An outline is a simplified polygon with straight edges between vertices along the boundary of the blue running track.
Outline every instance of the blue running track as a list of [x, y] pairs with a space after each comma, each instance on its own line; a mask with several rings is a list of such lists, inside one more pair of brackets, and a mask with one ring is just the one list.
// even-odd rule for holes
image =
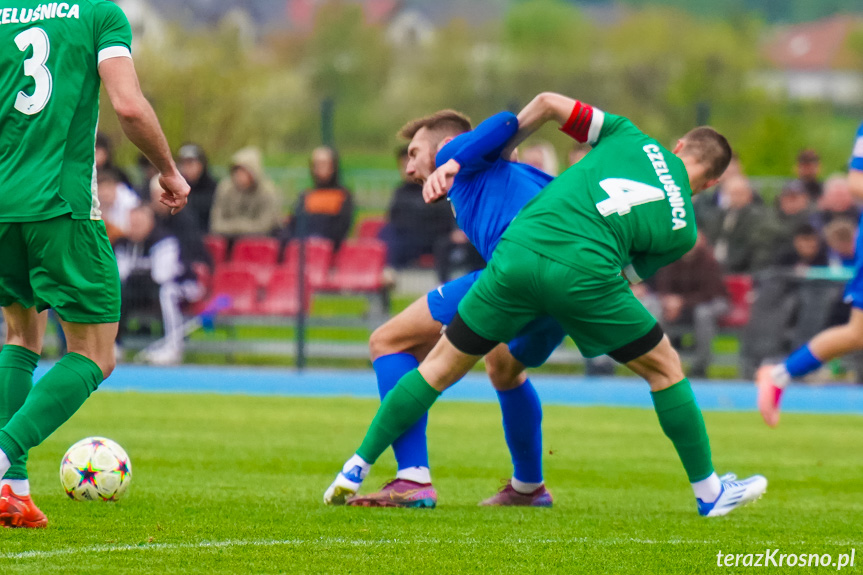
[[[100, 388], [107, 391], [122, 391], [176, 393], [203, 393], [314, 397], [344, 396], [377, 399], [378, 395], [374, 374], [371, 370], [308, 370], [300, 374], [291, 369], [232, 367], [181, 366], [168, 368], [121, 365]], [[611, 406], [653, 408], [647, 385], [641, 380], [633, 378], [596, 378], [576, 376], [531, 376], [544, 405]], [[817, 386], [795, 385], [787, 391], [783, 400], [783, 410], [796, 412], [863, 414], [863, 385], [841, 385]], [[728, 381], [696, 382], [692, 383], [700, 406], [705, 410], [744, 411], [754, 410], [756, 394], [753, 383]], [[496, 397], [484, 374], [471, 374], [442, 395], [445, 400], [496, 402]], [[49, 366], [40, 366], [37, 377]]]

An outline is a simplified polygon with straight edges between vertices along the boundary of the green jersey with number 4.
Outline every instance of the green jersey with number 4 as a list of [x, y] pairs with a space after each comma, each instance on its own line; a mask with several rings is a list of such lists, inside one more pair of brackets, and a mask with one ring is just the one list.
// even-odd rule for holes
[[101, 219], [96, 192], [94, 158], [95, 136], [98, 118], [100, 81], [97, 65], [106, 58], [130, 56], [131, 28], [122, 10], [109, 0], [80, 0], [76, 2], [44, 3], [26, 0], [4, 0], [0, 9], [0, 222], [42, 221], [64, 214], [71, 214], [74, 219]]
[[581, 160], [553, 181], [518, 214], [502, 238], [519, 244], [549, 258], [600, 278], [617, 275], [626, 267], [629, 280], [650, 277], [661, 267], [678, 259], [694, 246], [697, 235], [688, 174], [681, 160], [641, 131], [626, 118], [605, 113], [598, 109], [579, 103], [582, 109], [581, 122], [582, 139], [592, 144], [595, 148]]

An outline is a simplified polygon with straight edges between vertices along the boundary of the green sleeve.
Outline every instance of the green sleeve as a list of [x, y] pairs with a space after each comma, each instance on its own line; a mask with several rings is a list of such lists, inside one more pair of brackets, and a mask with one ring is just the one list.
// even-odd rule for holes
[[113, 2], [105, 1], [95, 4], [95, 11], [96, 50], [97, 54], [107, 47], [122, 46], [128, 48], [131, 52], [132, 38], [131, 26], [125, 14], [119, 6]]

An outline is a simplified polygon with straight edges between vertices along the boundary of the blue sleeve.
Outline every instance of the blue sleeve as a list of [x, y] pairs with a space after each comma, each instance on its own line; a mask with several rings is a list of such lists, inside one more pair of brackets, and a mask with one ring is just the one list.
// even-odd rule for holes
[[518, 132], [518, 121], [516, 116], [510, 112], [500, 112], [481, 123], [474, 130], [460, 135], [447, 144], [436, 156], [436, 165], [440, 166], [452, 159], [456, 160], [461, 167], [460, 173], [469, 173], [487, 168], [497, 160], [508, 142]]
[[850, 168], [859, 171], [863, 171], [863, 123], [858, 130], [853, 148], [850, 164]]

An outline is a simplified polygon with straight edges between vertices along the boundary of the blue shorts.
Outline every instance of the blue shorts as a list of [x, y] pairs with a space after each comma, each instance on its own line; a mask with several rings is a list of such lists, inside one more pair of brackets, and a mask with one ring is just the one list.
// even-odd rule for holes
[[[552, 353], [562, 342], [566, 334], [558, 322], [549, 316], [534, 319], [528, 323], [508, 345], [511, 355], [527, 367], [538, 367], [546, 362]], [[457, 312], [459, 304], [479, 277], [481, 269], [449, 282], [428, 293], [427, 302], [433, 319], [445, 325], [450, 323]]]
[[[844, 301], [859, 309], [863, 310], [863, 230], [859, 230], [857, 235], [855, 255], [855, 272], [853, 277], [846, 285], [844, 296]], [[861, 216], [860, 225], [863, 225], [863, 216]]]

